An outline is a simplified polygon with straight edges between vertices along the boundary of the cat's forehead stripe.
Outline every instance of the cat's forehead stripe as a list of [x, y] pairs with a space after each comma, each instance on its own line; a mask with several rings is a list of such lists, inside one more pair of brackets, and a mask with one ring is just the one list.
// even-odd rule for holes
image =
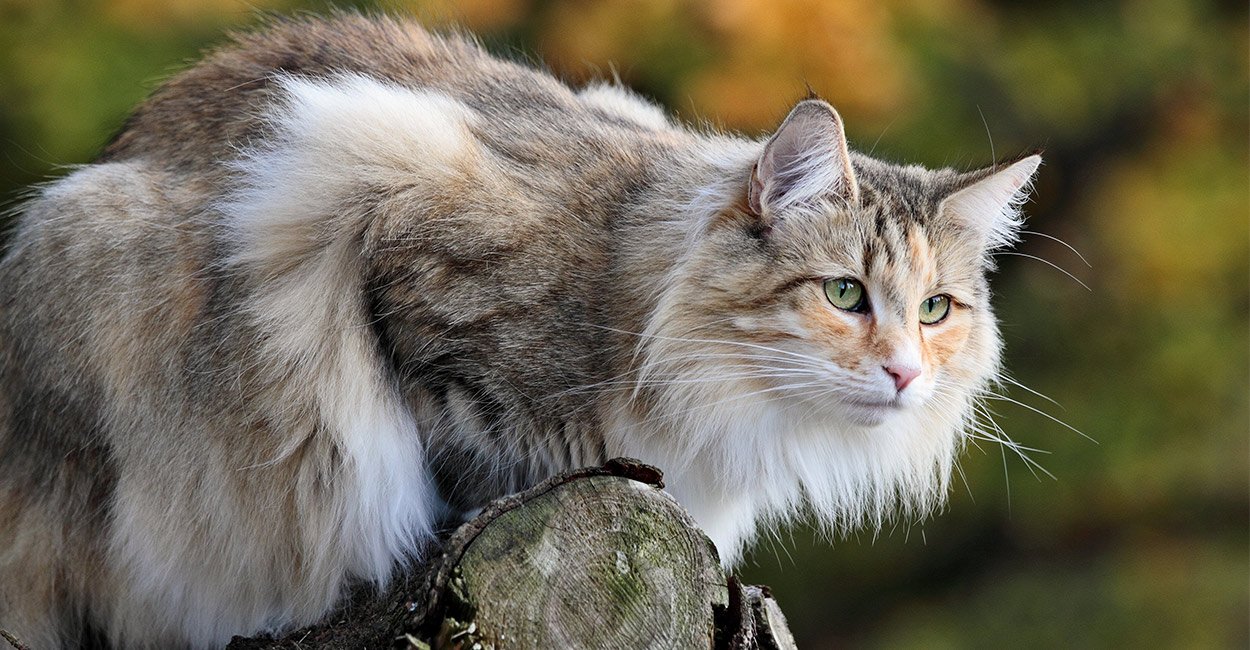
[[922, 188], [903, 183], [899, 183], [891, 187], [870, 186], [872, 191], [865, 191], [861, 185], [864, 206], [878, 209], [877, 220], [885, 220], [906, 221], [919, 224], [924, 224], [935, 207], [937, 202], [934, 197], [928, 195]]
[[934, 171], [896, 165], [857, 154], [853, 154], [853, 163], [863, 206], [876, 206], [880, 208], [882, 218], [908, 221], [924, 225], [928, 221], [944, 194], [944, 179], [948, 170]]
[[904, 318], [910, 311], [909, 297], [916, 284], [933, 285], [939, 271], [930, 231], [915, 204], [874, 192], [872, 198], [859, 207], [858, 218], [865, 227], [861, 230], [862, 242], [859, 250], [860, 264], [866, 280], [876, 289], [874, 299], [878, 309], [889, 309]]

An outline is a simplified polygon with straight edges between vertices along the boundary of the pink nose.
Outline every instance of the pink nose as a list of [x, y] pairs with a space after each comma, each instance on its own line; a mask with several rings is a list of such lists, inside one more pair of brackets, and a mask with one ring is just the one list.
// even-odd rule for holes
[[921, 372], [920, 368], [904, 365], [890, 365], [883, 368], [892, 378], [895, 384], [897, 391], [902, 392]]

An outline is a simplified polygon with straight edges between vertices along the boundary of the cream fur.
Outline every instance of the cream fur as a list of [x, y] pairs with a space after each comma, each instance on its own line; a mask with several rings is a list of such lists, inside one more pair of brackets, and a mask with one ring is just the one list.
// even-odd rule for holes
[[[241, 631], [275, 629], [315, 621], [337, 600], [346, 581], [352, 578], [383, 582], [428, 539], [443, 506], [424, 467], [426, 460], [414, 418], [385, 375], [368, 331], [367, 308], [362, 302], [359, 250], [365, 213], [349, 199], [361, 183], [435, 182], [470, 153], [463, 109], [444, 96], [390, 87], [360, 76], [348, 75], [321, 83], [290, 77], [280, 80], [286, 99], [267, 116], [274, 130], [271, 142], [245, 153], [234, 165], [241, 180], [240, 189], [217, 207], [222, 215], [222, 237], [234, 249], [228, 265], [257, 281], [247, 309], [263, 336], [257, 362], [278, 389], [268, 399], [276, 419], [307, 411], [328, 433], [345, 460], [324, 498], [306, 497], [301, 576], [279, 576], [286, 569], [264, 556], [265, 546], [232, 537], [240, 533], [228, 525], [205, 532], [228, 535], [218, 545], [220, 555], [200, 567], [185, 565], [186, 557], [197, 554], [182, 531], [158, 532], [166, 523], [151, 521], [149, 514], [162, 508], [142, 484], [130, 490], [126, 475], [119, 486], [115, 552], [129, 576], [123, 583], [131, 595], [119, 597], [113, 634], [116, 639], [195, 639], [197, 647], [216, 647]], [[230, 467], [233, 472], [261, 471], [316, 443], [304, 436], [291, 438], [258, 467]], [[223, 494], [215, 518], [229, 521], [249, 518], [229, 512], [250, 507]]]
[[367, 306], [362, 304], [359, 246], [364, 226], [363, 208], [349, 204], [353, 193], [363, 182], [389, 186], [438, 182], [472, 154], [467, 111], [443, 95], [388, 86], [366, 77], [346, 75], [327, 82], [283, 79], [290, 100], [271, 114], [277, 143], [250, 153], [237, 164], [247, 185], [222, 206], [228, 237], [237, 244], [231, 263], [265, 279], [249, 308], [263, 330], [284, 333], [266, 340], [262, 355], [277, 371], [304, 376], [321, 419], [346, 451], [355, 480], [355, 493], [348, 496], [341, 534], [349, 540], [351, 572], [384, 582], [396, 562], [427, 536], [441, 505], [428, 477], [415, 470], [426, 463], [412, 415], [383, 375], [366, 327]]
[[672, 126], [667, 117], [661, 109], [624, 87], [604, 82], [598, 82], [587, 86], [578, 93], [580, 98], [585, 102], [608, 113], [634, 122], [641, 126], [657, 130], [668, 129]]

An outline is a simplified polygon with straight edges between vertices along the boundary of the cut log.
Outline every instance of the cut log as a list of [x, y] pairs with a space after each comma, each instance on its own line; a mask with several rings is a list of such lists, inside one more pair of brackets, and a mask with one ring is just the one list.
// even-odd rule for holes
[[275, 639], [234, 639], [231, 650], [308, 646], [353, 648], [368, 647], [484, 649], [489, 648], [682, 648], [783, 650], [794, 646], [782, 614], [766, 588], [744, 587], [721, 569], [716, 549], [679, 504], [663, 491], [660, 471], [624, 458], [600, 467], [557, 476], [529, 490], [496, 501], [450, 536], [431, 562], [379, 595], [361, 591], [325, 623]]

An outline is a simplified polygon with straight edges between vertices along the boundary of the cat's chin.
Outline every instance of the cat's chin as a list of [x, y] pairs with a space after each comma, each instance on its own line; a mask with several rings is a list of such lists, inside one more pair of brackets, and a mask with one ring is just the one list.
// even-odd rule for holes
[[854, 400], [842, 400], [839, 405], [840, 414], [849, 422], [864, 427], [874, 427], [883, 425], [908, 409], [907, 405], [900, 400], [878, 401]]

